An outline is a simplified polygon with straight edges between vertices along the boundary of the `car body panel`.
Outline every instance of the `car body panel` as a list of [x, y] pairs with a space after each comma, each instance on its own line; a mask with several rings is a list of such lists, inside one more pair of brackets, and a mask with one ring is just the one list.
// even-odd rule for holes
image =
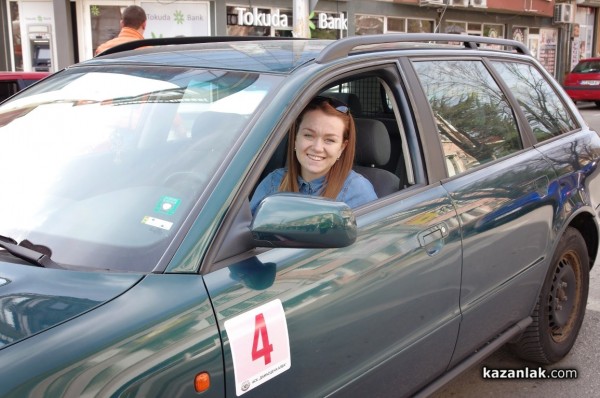
[[557, 204], [555, 196], [557, 182], [554, 173], [548, 161], [532, 148], [495, 164], [444, 183], [454, 202], [461, 222], [463, 238], [463, 261], [461, 295], [461, 311], [463, 315], [460, 335], [453, 361], [460, 360], [479, 348], [476, 336], [483, 332], [489, 335], [503, 331], [529, 314], [532, 309], [550, 260], [548, 255], [556, 238], [552, 221]]
[[[249, 396], [279, 396], [291, 389], [301, 395], [312, 396], [365, 391], [382, 376], [401, 368], [405, 369], [390, 386], [390, 391], [403, 394], [413, 391], [423, 382], [423, 371], [441, 373], [447, 366], [453, 349], [460, 315], [458, 305], [461, 259], [460, 237], [456, 215], [447, 193], [439, 186], [415, 192], [401, 201], [394, 202], [358, 219], [359, 231], [357, 242], [348, 248], [319, 250], [274, 249], [205, 275], [206, 284], [213, 301], [225, 344], [228, 396], [236, 390], [232, 358], [223, 324], [228, 320], [276, 298], [281, 300], [285, 311], [291, 352], [291, 368], [264, 385], [243, 394]], [[421, 242], [428, 230], [442, 229], [439, 241]], [[423, 351], [424, 345], [437, 347], [436, 352]], [[341, 347], [357, 347], [350, 356]], [[413, 355], [419, 353], [419, 364], [412, 363]], [[251, 338], [254, 325], [249, 324]]]
[[[222, 366], [223, 362], [219, 336], [212, 309], [201, 275], [149, 275], [124, 294], [107, 303], [64, 324], [58, 325], [23, 342], [3, 348], [0, 362], [5, 382], [0, 383], [0, 395], [4, 397], [45, 396], [77, 397], [84, 396], [132, 396], [159, 397], [167, 395], [174, 397], [195, 397], [194, 376], [201, 372], [209, 372], [211, 380], [211, 389], [204, 396], [224, 396]], [[37, 359], [33, 365], [19, 348], [26, 343], [29, 352], [37, 352]]]
[[124, 293], [140, 279], [140, 275], [130, 274], [114, 274], [81, 272], [52, 269], [46, 269], [31, 265], [2, 262], [0, 266], [0, 306], [2, 310], [0, 316], [0, 347], [12, 344], [78, 316]]

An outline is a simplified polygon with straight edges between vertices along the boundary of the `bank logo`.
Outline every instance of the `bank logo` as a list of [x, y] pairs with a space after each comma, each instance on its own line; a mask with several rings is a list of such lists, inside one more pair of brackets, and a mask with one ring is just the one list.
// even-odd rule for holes
[[179, 10], [176, 10], [175, 14], [174, 12], [174, 18], [176, 23], [179, 24], [183, 24], [184, 22], [184, 17], [183, 13]]

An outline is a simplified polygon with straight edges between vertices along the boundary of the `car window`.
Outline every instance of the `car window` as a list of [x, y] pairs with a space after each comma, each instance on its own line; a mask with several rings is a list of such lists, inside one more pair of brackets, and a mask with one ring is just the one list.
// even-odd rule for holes
[[18, 86], [16, 81], [0, 81], [0, 101], [1, 101], [9, 97], [18, 91]]
[[578, 125], [558, 95], [546, 79], [534, 66], [517, 62], [498, 61], [492, 62], [506, 82], [519, 103], [528, 121], [537, 140], [542, 141], [552, 138], [566, 132], [576, 129]]
[[600, 73], [600, 60], [589, 60], [587, 61], [580, 61], [575, 67], [572, 72], [575, 73]]
[[435, 118], [446, 161], [446, 165], [449, 177], [515, 152], [523, 148], [514, 113], [499, 86], [481, 61], [464, 60], [433, 61], [429, 60], [412, 62], [420, 79]]
[[[30, 240], [51, 248], [53, 260], [64, 265], [80, 265], [108, 269], [151, 271], [187, 214], [209, 183], [261, 102], [277, 85], [282, 77], [255, 73], [168, 67], [116, 67], [109, 68], [74, 68], [52, 77], [8, 101], [0, 112], [0, 168], [11, 171], [2, 182], [11, 188], [11, 195], [0, 196], [0, 235]], [[91, 258], [86, 258], [86, 253], [97, 253]]]

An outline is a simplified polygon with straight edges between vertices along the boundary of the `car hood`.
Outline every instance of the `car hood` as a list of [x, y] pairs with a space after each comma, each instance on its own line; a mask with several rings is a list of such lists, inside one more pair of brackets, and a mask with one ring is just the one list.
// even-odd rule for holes
[[121, 294], [139, 281], [144, 275], [100, 272], [86, 272], [51, 269], [0, 261], [0, 349], [73, 318], [98, 306]]

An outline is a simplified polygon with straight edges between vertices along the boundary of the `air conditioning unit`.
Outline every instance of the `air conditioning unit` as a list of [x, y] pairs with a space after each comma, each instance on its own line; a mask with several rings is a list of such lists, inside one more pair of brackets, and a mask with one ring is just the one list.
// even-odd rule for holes
[[444, 5], [444, 1], [446, 0], [420, 0], [419, 6], [439, 6]]
[[562, 3], [560, 4], [556, 4], [554, 8], [554, 14], [553, 23], [574, 23], [575, 17], [575, 5], [566, 3]]
[[472, 7], [483, 8], [487, 8], [487, 0], [470, 0], [470, 4]]
[[460, 7], [468, 7], [469, 3], [469, 0], [448, 0], [448, 4], [449, 6]]

